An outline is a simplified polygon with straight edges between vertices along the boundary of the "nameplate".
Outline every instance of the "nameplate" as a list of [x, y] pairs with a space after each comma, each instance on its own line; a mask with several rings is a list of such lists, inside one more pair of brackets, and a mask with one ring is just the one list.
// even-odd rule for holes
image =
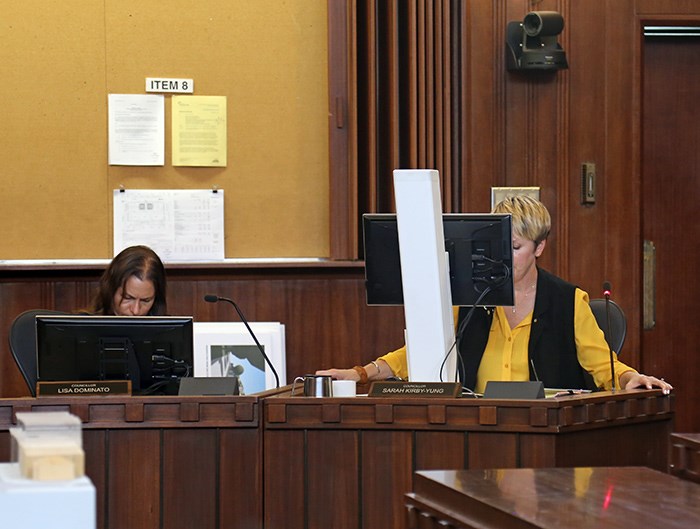
[[131, 395], [131, 380], [105, 380], [103, 381], [42, 381], [37, 383], [37, 397], [66, 396], [100, 396]]
[[488, 381], [484, 391], [484, 398], [501, 399], [540, 399], [545, 397], [543, 381]]
[[189, 377], [181, 377], [178, 396], [209, 396], [240, 395], [239, 376], [232, 377], [203, 377], [199, 378]]
[[461, 396], [461, 384], [457, 382], [416, 382], [394, 381], [376, 381], [371, 384], [368, 395], [370, 397], [414, 397], [423, 398], [430, 397], [453, 398]]

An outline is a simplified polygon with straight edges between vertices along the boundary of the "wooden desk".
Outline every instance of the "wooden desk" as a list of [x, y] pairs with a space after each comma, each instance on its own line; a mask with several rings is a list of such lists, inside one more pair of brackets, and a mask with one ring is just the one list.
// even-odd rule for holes
[[412, 489], [414, 471], [429, 469], [461, 469], [641, 465], [667, 471], [670, 434], [673, 420], [672, 398], [657, 390], [639, 390], [527, 401], [473, 399], [313, 398], [278, 396], [268, 398], [263, 401], [265, 529], [328, 527], [339, 528], [405, 528], [403, 495]]
[[648, 468], [638, 467], [583, 467], [577, 468], [517, 469], [418, 472], [415, 477], [414, 492], [406, 495], [409, 529], [481, 528], [502, 529], [524, 528], [557, 529], [561, 528], [596, 529], [603, 527], [640, 527], [674, 529], [694, 529], [700, 526], [700, 486]]
[[671, 436], [671, 460], [670, 473], [679, 477], [700, 483], [700, 433], [673, 433]]
[[180, 528], [302, 529], [313, 527], [354, 528], [405, 528], [403, 495], [412, 489], [414, 470], [525, 467], [645, 465], [664, 470], [668, 467], [668, 442], [672, 426], [672, 398], [657, 391], [634, 391], [568, 397], [556, 400], [518, 401], [455, 399], [336, 398], [318, 399], [269, 394], [252, 397], [126, 397], [0, 399], [0, 461], [10, 461], [10, 428], [14, 426], [16, 412], [62, 410], [82, 418], [87, 473], [97, 489], [98, 527], [105, 529]]
[[118, 397], [70, 398], [0, 399], [0, 461], [10, 461], [10, 428], [15, 426], [15, 414], [19, 412], [60, 410], [71, 412], [83, 421], [83, 445], [86, 456], [86, 472], [97, 490], [97, 527], [107, 529], [151, 529], [161, 527], [172, 529], [262, 528], [261, 433], [259, 426], [259, 402], [257, 397]]

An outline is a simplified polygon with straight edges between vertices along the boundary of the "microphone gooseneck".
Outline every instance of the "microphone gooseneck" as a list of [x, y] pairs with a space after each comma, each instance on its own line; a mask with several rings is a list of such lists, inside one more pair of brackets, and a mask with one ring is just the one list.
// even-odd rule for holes
[[[612, 337], [612, 331], [610, 313], [610, 306], [611, 286], [610, 282], [606, 281], [603, 284], [603, 294], [605, 298], [606, 314], [606, 320], [608, 336]], [[606, 339], [608, 343], [609, 349], [610, 366], [612, 379], [612, 391], [614, 392], [616, 389], [614, 365], [614, 359], [612, 347], [610, 343], [610, 340]]]
[[530, 358], [530, 365], [532, 369], [532, 372], [534, 376], [536, 382], [540, 382], [537, 372], [535, 368], [534, 362], [532, 358]]
[[231, 304], [234, 308], [251, 336], [264, 359], [270, 368], [275, 378], [277, 388], [280, 387], [279, 377], [272, 363], [261, 345], [242, 312], [236, 303], [231, 299], [210, 294], [208, 294], [203, 297], [206, 302], [215, 303], [219, 301], [224, 301]]

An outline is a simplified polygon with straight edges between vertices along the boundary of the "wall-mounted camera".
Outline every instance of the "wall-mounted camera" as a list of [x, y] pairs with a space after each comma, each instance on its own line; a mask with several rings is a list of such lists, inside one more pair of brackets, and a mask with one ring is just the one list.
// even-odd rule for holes
[[507, 69], [520, 71], [527, 70], [543, 70], [547, 71], [563, 69], [567, 69], [568, 65], [564, 51], [557, 41], [557, 37], [564, 28], [564, 19], [557, 11], [534, 11], [528, 13], [522, 22], [513, 21], [508, 23], [506, 38], [507, 45], [506, 52]]

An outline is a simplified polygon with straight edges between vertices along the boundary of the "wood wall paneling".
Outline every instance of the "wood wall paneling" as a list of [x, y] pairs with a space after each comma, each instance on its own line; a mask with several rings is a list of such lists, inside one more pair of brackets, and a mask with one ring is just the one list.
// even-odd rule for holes
[[43, 308], [71, 312], [86, 307], [91, 293], [95, 286], [95, 278], [98, 274], [94, 271], [71, 273], [66, 274], [62, 272], [45, 274], [28, 271], [12, 278], [4, 277], [0, 280], [0, 295], [3, 302], [0, 312], [0, 364], [6, 367], [0, 372], [0, 395], [7, 396], [29, 395], [29, 391], [11, 355], [9, 347], [9, 334], [12, 323], [16, 316], [28, 309]]
[[490, 203], [490, 187], [494, 185], [508, 185], [508, 175], [505, 169], [505, 159], [502, 155], [502, 150], [505, 145], [506, 118], [505, 107], [505, 76], [500, 67], [502, 63], [504, 33], [498, 33], [504, 18], [501, 11], [512, 2], [474, 2], [462, 9], [462, 35], [460, 39], [462, 57], [461, 68], [458, 73], [461, 84], [460, 142], [458, 146], [462, 159], [459, 169], [461, 191], [458, 211], [488, 211]]
[[678, 16], [678, 21], [687, 20], [689, 19], [683, 15], [688, 15], [697, 16], [700, 12], [700, 8], [695, 0], [626, 0], [627, 3], [633, 1], [635, 11], [637, 15], [643, 16], [653, 20], [656, 16], [660, 19], [664, 19], [669, 20], [670, 16]]
[[[640, 125], [639, 121], [641, 81], [639, 67], [641, 56], [641, 25], [634, 15], [636, 2], [622, 2], [610, 2], [606, 4], [605, 40], [606, 44], [604, 68], [606, 75], [604, 99], [605, 124], [605, 150], [596, 156], [605, 158], [603, 173], [599, 171], [598, 184], [602, 198], [599, 215], [604, 218], [604, 231], [605, 251], [596, 259], [591, 259], [591, 270], [596, 265], [613, 285], [615, 298], [625, 309], [629, 324], [624, 360], [641, 369], [641, 267], [642, 263], [641, 218], [641, 200], [638, 182], [640, 167]], [[590, 241], [589, 251], [594, 253], [597, 243]], [[588, 288], [599, 289], [594, 283]]]
[[[287, 380], [322, 368], [363, 364], [383, 353], [403, 345], [403, 307], [370, 307], [365, 304], [364, 269], [355, 262], [321, 267], [261, 268], [169, 267], [169, 310], [171, 314], [193, 315], [196, 321], [239, 321], [238, 316], [228, 303], [210, 304], [203, 300], [204, 295], [211, 293], [235, 299], [248, 321], [278, 321], [285, 324], [287, 359]], [[9, 271], [0, 281], [0, 296], [5, 302], [0, 311], [0, 328], [5, 330], [4, 339], [0, 340], [0, 360], [5, 367], [0, 373], [0, 395], [11, 397], [30, 394], [11, 355], [6, 334], [15, 315], [32, 307], [72, 311], [86, 306], [101, 269], [95, 268], [89, 270], [63, 271], [58, 278], [53, 271], [36, 272], [31, 271], [10, 277]], [[26, 282], [25, 277], [32, 277], [35, 273], [39, 275], [37, 283]]]
[[358, 258], [359, 245], [358, 198], [358, 168], [357, 137], [358, 107], [357, 90], [358, 76], [357, 67], [358, 41], [355, 0], [328, 0], [328, 34], [334, 37], [328, 39], [328, 73], [329, 135], [329, 181], [330, 212], [329, 219], [330, 247], [330, 257], [334, 259], [349, 259]]
[[[695, 264], [700, 257], [693, 242], [700, 238], [700, 225], [695, 221], [698, 199], [697, 185], [700, 160], [697, 147], [700, 139], [697, 124], [700, 117], [694, 98], [700, 88], [700, 38], [650, 38], [644, 40], [644, 69], [642, 183], [642, 201], [645, 206], [642, 216], [642, 232], [644, 240], [651, 241], [655, 247], [654, 304], [654, 326], [643, 333], [643, 366], [645, 370], [662, 374], [678, 388], [678, 421], [686, 432], [700, 431], [700, 418], [692, 412], [700, 396], [700, 386], [696, 383], [700, 365], [695, 352], [700, 335], [694, 323], [700, 283]], [[684, 78], [684, 83], [669, 83], [669, 79]]]

